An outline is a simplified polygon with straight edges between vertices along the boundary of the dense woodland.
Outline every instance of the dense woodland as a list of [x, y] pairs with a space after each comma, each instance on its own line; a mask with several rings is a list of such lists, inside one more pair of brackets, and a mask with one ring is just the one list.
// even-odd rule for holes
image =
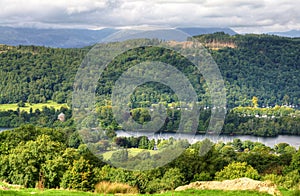
[[[207, 46], [209, 51], [219, 67], [226, 84], [227, 94], [227, 103], [230, 108], [238, 106], [250, 106], [253, 95], [259, 98], [258, 102], [260, 106], [291, 105], [300, 106], [299, 96], [299, 73], [300, 59], [299, 55], [300, 49], [300, 42], [299, 38], [288, 38], [266, 35], [239, 35], [231, 36], [221, 33], [217, 33], [210, 35], [203, 35], [195, 37]], [[31, 103], [42, 102], [49, 100], [53, 100], [59, 102], [65, 102], [70, 101], [70, 93], [72, 92], [73, 82], [77, 69], [90, 48], [76, 49], [59, 49], [31, 46], [25, 46], [13, 47], [2, 45], [0, 48], [0, 103], [16, 103], [20, 101], [26, 101]], [[114, 68], [108, 70], [107, 76], [114, 76], [108, 81], [105, 80], [99, 81], [99, 88], [105, 85], [105, 89], [98, 89], [97, 93], [102, 94], [111, 86], [110, 81], [115, 80], [124, 67], [129, 67], [138, 62], [149, 60], [158, 60], [174, 65], [186, 74], [192, 73], [188, 62], [180, 56], [172, 54], [166, 50], [151, 47], [130, 51], [116, 58], [112, 65], [107, 66]], [[147, 93], [136, 94], [135, 99], [156, 102], [157, 100], [171, 102], [175, 100], [172, 96], [170, 90], [167, 90], [164, 97], [156, 95], [151, 96]], [[152, 86], [147, 86], [147, 91], [153, 92]], [[199, 101], [205, 101], [205, 98], [199, 96]], [[195, 87], [201, 92], [202, 85]], [[200, 81], [201, 85], [206, 81]]]

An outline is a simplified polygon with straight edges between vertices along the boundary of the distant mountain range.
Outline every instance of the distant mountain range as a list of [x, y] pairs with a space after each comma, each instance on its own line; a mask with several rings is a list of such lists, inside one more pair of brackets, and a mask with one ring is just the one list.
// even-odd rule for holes
[[271, 32], [267, 34], [282, 36], [285, 37], [300, 37], [300, 30], [290, 30], [292, 31], [280, 32]]
[[0, 44], [4, 44], [16, 46], [17, 45], [32, 45], [53, 47], [60, 48], [75, 48], [82, 47], [94, 44], [98, 42], [109, 35], [117, 31], [118, 30], [106, 28], [99, 30], [75, 29], [45, 29], [23, 28], [0, 27]]
[[[161, 38], [169, 40], [172, 39], [176, 40], [176, 38], [183, 39], [189, 36], [193, 36], [207, 34], [211, 34], [217, 32], [223, 32], [230, 35], [238, 34], [235, 31], [229, 28], [204, 28], [198, 27], [176, 28], [177, 31], [160, 29], [151, 31], [133, 30], [123, 30], [112, 28], [106, 28], [98, 30], [80, 29], [48, 29], [24, 28], [0, 27], [0, 44], [4, 44], [16, 46], [19, 45], [31, 45], [44, 46], [58, 48], [79, 48], [92, 45], [101, 42], [105, 38], [114, 33], [118, 32], [119, 34], [113, 36], [112, 41], [118, 41], [122, 39], [141, 37], [145, 36], [145, 33], [147, 33], [147, 37], [161, 36]], [[271, 32], [267, 34], [269, 34], [282, 36], [287, 37], [300, 37], [300, 30], [291, 30], [293, 31], [281, 32]], [[184, 37], [180, 31], [188, 34]], [[181, 39], [176, 41], [182, 41]]]
[[[59, 48], [78, 48], [87, 46], [95, 44], [101, 42], [101, 40], [114, 33], [121, 30], [111, 28], [107, 28], [99, 30], [77, 29], [46, 29], [24, 28], [0, 27], [0, 44], [4, 44], [16, 46], [19, 45], [32, 45], [52, 47]], [[217, 32], [224, 32], [231, 35], [237, 34], [232, 29], [228, 28], [197, 28], [191, 27], [189, 28], [178, 28], [176, 29], [186, 33], [191, 36], [214, 33]], [[168, 30], [156, 30], [155, 34], [153, 36], [157, 34], [162, 35], [162, 38], [173, 39], [177, 36], [176, 32]], [[125, 37], [132, 38], [137, 36], [142, 38], [143, 31], [126, 30], [127, 35]], [[152, 37], [150, 32], [148, 31], [147, 37]], [[125, 35], [121, 33], [119, 36], [122, 37]], [[137, 31], [138, 35], [135, 34]], [[114, 36], [114, 38], [118, 38]]]
[[205, 34], [211, 34], [217, 32], [223, 32], [230, 35], [234, 35], [237, 34], [236, 32], [229, 28], [207, 28], [193, 27], [189, 27], [187, 28], [177, 28], [177, 29], [182, 31], [188, 34], [193, 36]]

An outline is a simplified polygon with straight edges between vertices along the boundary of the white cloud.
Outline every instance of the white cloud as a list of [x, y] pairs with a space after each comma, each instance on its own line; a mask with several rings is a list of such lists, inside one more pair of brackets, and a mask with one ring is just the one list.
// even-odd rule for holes
[[29, 25], [45, 27], [95, 27], [108, 26], [117, 27], [145, 25], [164, 26], [174, 27], [179, 26], [207, 26], [214, 27], [218, 26], [225, 27], [232, 27], [242, 32], [251, 31], [271, 31], [293, 29], [300, 29], [300, 14], [298, 10], [300, 6], [300, 1], [284, 0], [277, 1], [271, 0], [172, 0], [154, 0], [150, 1], [138, 0], [55, 0], [48, 1], [38, 0], [0, 0], [0, 6], [2, 9], [0, 13], [0, 25], [19, 26], [27, 26]]

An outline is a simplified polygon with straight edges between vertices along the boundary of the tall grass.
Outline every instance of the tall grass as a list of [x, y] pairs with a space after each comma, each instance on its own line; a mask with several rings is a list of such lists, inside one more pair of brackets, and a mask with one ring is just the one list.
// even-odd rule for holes
[[121, 193], [122, 194], [138, 194], [138, 189], [127, 184], [114, 182], [112, 183], [113, 182], [102, 181], [104, 182], [99, 182], [99, 183], [95, 185], [95, 193], [113, 194]]

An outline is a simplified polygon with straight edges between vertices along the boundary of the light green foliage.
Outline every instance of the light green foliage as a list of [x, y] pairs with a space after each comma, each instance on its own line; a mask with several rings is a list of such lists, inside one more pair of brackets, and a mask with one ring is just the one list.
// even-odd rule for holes
[[246, 162], [240, 163], [242, 162], [233, 162], [227, 166], [222, 170], [216, 173], [216, 174], [215, 178], [218, 180], [230, 180], [238, 178], [245, 177], [257, 180], [257, 179], [261, 178], [260, 177], [257, 171], [252, 166], [248, 165], [247, 164]]

